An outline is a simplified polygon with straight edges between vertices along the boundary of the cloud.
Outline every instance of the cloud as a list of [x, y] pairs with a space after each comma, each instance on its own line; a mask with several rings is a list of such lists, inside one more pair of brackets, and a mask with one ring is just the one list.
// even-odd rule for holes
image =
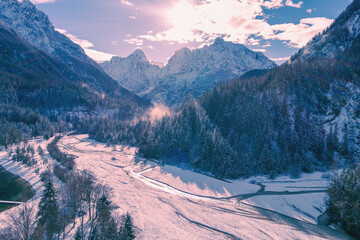
[[308, 9], [306, 10], [309, 14], [313, 14], [311, 13], [317, 9], [315, 8], [313, 9]]
[[[284, 24], [270, 25], [267, 21], [267, 17], [264, 13], [264, 9], [278, 8], [287, 6], [290, 7], [301, 8], [303, 1], [283, 0], [199, 0], [177, 0], [172, 7], [165, 10], [164, 16], [168, 26], [165, 30], [157, 32], [150, 32], [134, 37], [127, 41], [135, 43], [142, 40], [153, 41], [167, 41], [170, 43], [192, 43], [207, 44], [211, 43], [218, 37], [223, 37], [225, 40], [248, 45], [259, 45], [262, 40], [281, 40], [293, 47], [301, 47], [317, 33], [321, 31], [329, 25], [333, 20], [325, 18], [309, 18], [303, 19], [297, 24], [290, 23]], [[183, 16], [186, 12], [186, 17]]]
[[271, 60], [276, 61], [286, 61], [290, 59], [290, 56], [286, 57], [278, 58], [271, 58]]
[[275, 9], [286, 6], [291, 7], [300, 8], [303, 4], [302, 0], [297, 3], [294, 3], [293, 0], [264, 0], [262, 4], [263, 7], [270, 9]]
[[129, 16], [129, 20], [130, 19], [136, 20], [138, 18], [135, 16]]
[[32, 3], [37, 4], [52, 3], [56, 1], [54, 0], [31, 0]]
[[134, 4], [129, 1], [125, 0], [120, 0], [120, 3], [124, 5], [131, 6]]
[[273, 45], [268, 41], [266, 42], [264, 42], [266, 43], [261, 46], [264, 48], [270, 47]]
[[135, 45], [138, 46], [142, 46], [144, 42], [144, 41], [143, 39], [135, 38], [131, 38], [129, 39], [124, 39], [123, 41], [129, 44]]
[[284, 24], [272, 25], [271, 28], [273, 31], [268, 34], [263, 32], [263, 36], [268, 39], [282, 40], [289, 46], [297, 48], [300, 48], [304, 46], [318, 33], [322, 31], [331, 24], [333, 20], [321, 17], [316, 18], [309, 18], [301, 19], [299, 24], [294, 24], [292, 23], [288, 24]]
[[95, 50], [90, 48], [94, 47], [94, 44], [87, 40], [81, 39], [80, 39], [76, 36], [69, 33], [66, 30], [62, 29], [57, 29], [59, 28], [55, 29], [55, 30], [66, 36], [72, 41], [77, 44], [84, 49], [85, 53], [91, 58], [98, 62], [103, 62], [111, 59], [114, 55], [107, 53]]
[[280, 65], [281, 64], [287, 61], [291, 58], [289, 55], [288, 57], [274, 58], [270, 58], [270, 59]]
[[69, 33], [66, 30], [57, 28], [55, 30], [67, 36], [70, 40], [79, 45], [84, 49], [90, 48], [95, 46], [95, 45], [87, 40], [80, 39], [76, 36]]
[[115, 55], [91, 49], [84, 49], [85, 53], [91, 58], [95, 60], [96, 62], [100, 63], [102, 62], [111, 60], [111, 58], [115, 56]]
[[301, 1], [297, 3], [293, 3], [293, 1], [291, 0], [287, 0], [285, 4], [287, 6], [291, 7], [300, 8], [303, 4], [303, 2]]
[[251, 49], [252, 51], [259, 52], [265, 52], [268, 50], [264, 49]]
[[118, 45], [119, 43], [119, 41], [116, 40], [109, 42], [113, 45]]
[[275, 8], [279, 8], [284, 6], [283, 2], [285, 1], [283, 0], [268, 0], [270, 1], [265, 1], [263, 2], [263, 6], [266, 8], [272, 9]]

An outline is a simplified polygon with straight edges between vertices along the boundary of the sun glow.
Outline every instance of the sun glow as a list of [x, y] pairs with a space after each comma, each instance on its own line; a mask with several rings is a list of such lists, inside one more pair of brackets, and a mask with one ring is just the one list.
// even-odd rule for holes
[[186, 0], [182, 0], [178, 2], [172, 7], [172, 8], [168, 10], [167, 15], [168, 20], [170, 24], [174, 27], [181, 29], [186, 30], [190, 29], [194, 27], [194, 23], [196, 23], [200, 21], [196, 7], [191, 4], [187, 1]]

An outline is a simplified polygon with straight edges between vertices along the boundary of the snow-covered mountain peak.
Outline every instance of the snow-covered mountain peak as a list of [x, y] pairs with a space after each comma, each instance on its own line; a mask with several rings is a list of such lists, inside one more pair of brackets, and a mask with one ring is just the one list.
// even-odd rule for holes
[[30, 0], [24, 0], [21, 2], [17, 0], [0, 0], [0, 17], [7, 24], [17, 31], [18, 33], [36, 47], [60, 59], [63, 57], [63, 52], [77, 58], [91, 62], [90, 59], [85, 53], [81, 47], [74, 43], [64, 35], [56, 31], [48, 17], [45, 13], [37, 9], [35, 5]]
[[167, 64], [171, 64], [171, 62], [181, 61], [185, 59], [190, 56], [191, 52], [192, 52], [189, 48], [185, 47], [183, 48], [182, 48], [176, 51], [173, 56], [169, 59], [169, 63]]
[[130, 56], [129, 54], [129, 58], [133, 59], [135, 61], [149, 62], [149, 61], [145, 55], [145, 53], [140, 49], [136, 49]]
[[224, 39], [220, 37], [219, 37], [217, 38], [216, 38], [213, 44], [215, 46], [220, 45], [224, 45], [226, 43]]
[[101, 65], [109, 75], [120, 82], [120, 84], [140, 95], [149, 98], [156, 102], [162, 102], [171, 105], [176, 105], [184, 101], [189, 93], [196, 97], [200, 96], [204, 91], [223, 81], [227, 81], [240, 76], [246, 72], [253, 69], [268, 69], [276, 66], [276, 64], [261, 53], [254, 52], [242, 45], [224, 41], [222, 38], [217, 38], [213, 44], [199, 49], [191, 50], [185, 47], [178, 50], [174, 54], [169, 60], [167, 65], [163, 68], [150, 64], [147, 59], [143, 61], [146, 58], [142, 51], [138, 51], [125, 58], [114, 57], [111, 61], [105, 62]]

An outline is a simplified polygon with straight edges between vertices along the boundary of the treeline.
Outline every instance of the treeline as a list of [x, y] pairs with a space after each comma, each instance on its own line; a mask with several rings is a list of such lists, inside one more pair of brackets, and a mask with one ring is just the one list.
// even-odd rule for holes
[[33, 111], [29, 108], [24, 108], [11, 104], [7, 105], [0, 105], [0, 144], [6, 147], [14, 143], [18, 143], [24, 140], [39, 136], [43, 136], [47, 139], [53, 136], [57, 127], [56, 124], [52, 124], [47, 117]]
[[[197, 101], [189, 101], [181, 106], [175, 114], [154, 122], [142, 121], [127, 123], [113, 118], [103, 117], [88, 119], [76, 125], [82, 132], [89, 133], [90, 137], [109, 144], [129, 144], [139, 146], [139, 152], [146, 157], [160, 159], [165, 163], [200, 169], [219, 177], [235, 178], [267, 173], [272, 177], [285, 173], [297, 178], [301, 172], [310, 172], [329, 169], [339, 158], [342, 167], [355, 162], [359, 140], [357, 136], [358, 124], [349, 118], [340, 126], [331, 122], [340, 115], [342, 110], [353, 96], [350, 94], [352, 85], [359, 86], [355, 65], [356, 57], [349, 57], [347, 51], [337, 60], [311, 60], [290, 65], [285, 65], [256, 76], [224, 83], [205, 94]], [[360, 102], [355, 100], [351, 101], [355, 119], [360, 116]], [[349, 59], [345, 62], [342, 58]]]
[[[232, 81], [221, 85], [208, 92], [197, 101], [191, 101], [183, 105], [176, 114], [153, 123], [145, 122], [129, 125], [113, 124], [116, 120], [100, 119], [89, 125], [90, 136], [98, 140], [113, 143], [127, 143], [139, 145], [139, 151], [147, 157], [159, 159], [166, 163], [197, 168], [211, 173], [216, 176], [229, 178], [246, 177], [256, 174], [268, 174], [272, 177], [284, 173], [297, 177], [302, 172], [311, 172], [317, 170], [325, 170], [331, 167], [336, 159], [340, 158], [342, 166], [352, 164], [356, 159], [358, 140], [356, 134], [356, 122], [348, 121], [341, 127], [326, 120], [327, 116], [338, 117], [349, 98], [349, 89], [345, 88], [346, 83], [357, 84], [356, 75], [352, 74], [353, 66], [343, 61], [323, 60], [283, 66], [257, 77]], [[355, 115], [360, 103], [354, 102]], [[328, 95], [337, 96], [330, 99]]]

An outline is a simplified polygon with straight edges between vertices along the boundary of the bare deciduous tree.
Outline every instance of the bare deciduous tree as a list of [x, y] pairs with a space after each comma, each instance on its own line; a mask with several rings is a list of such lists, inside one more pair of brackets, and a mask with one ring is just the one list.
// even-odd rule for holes
[[8, 214], [8, 218], [9, 218], [7, 223], [11, 231], [12, 238], [16, 239], [17, 240], [30, 240], [35, 230], [37, 221], [36, 212], [31, 204], [24, 203], [24, 204], [12, 211]]

